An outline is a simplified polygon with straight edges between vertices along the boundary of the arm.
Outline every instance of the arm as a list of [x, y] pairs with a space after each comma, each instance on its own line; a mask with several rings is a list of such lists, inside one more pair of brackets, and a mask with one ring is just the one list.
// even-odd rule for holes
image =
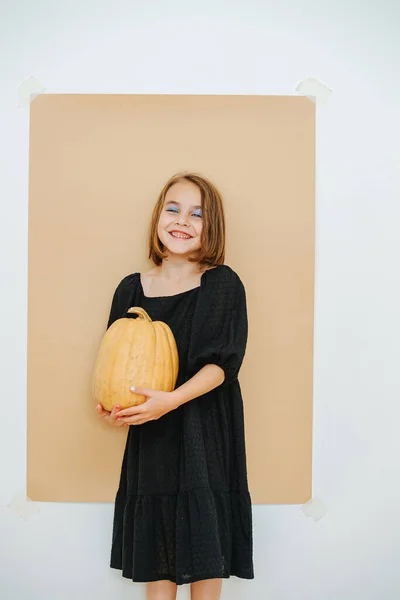
[[203, 367], [192, 377], [178, 388], [171, 392], [162, 391], [138, 387], [130, 388], [134, 392], [141, 395], [147, 396], [147, 401], [143, 404], [119, 410], [113, 411], [113, 424], [120, 425], [139, 425], [151, 420], [155, 420], [176, 409], [181, 405], [212, 390], [222, 384], [225, 377], [223, 369], [214, 364], [208, 364]]
[[222, 384], [225, 378], [224, 370], [216, 364], [207, 364], [202, 368], [192, 377], [186, 382], [172, 392], [170, 392], [170, 396], [172, 407], [175, 408], [195, 398], [207, 393]]
[[194, 373], [190, 379], [171, 393], [171, 401], [173, 409], [193, 399], [209, 392], [220, 385], [228, 385], [236, 379], [245, 353], [248, 331], [246, 297], [244, 286], [238, 276], [229, 269], [222, 281], [211, 281], [211, 289], [199, 302], [194, 318], [192, 329], [194, 333], [189, 351], [189, 363], [190, 371]]

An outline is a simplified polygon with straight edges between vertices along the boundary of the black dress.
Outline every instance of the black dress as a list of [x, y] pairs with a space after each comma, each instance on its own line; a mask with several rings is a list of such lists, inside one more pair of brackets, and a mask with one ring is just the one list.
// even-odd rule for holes
[[204, 272], [199, 287], [171, 296], [149, 298], [144, 295], [139, 273], [130, 274], [120, 282], [114, 294], [108, 326], [121, 317], [137, 318], [125, 313], [132, 305], [145, 308], [152, 320], [162, 320], [169, 325], [176, 339], [180, 363], [176, 388], [189, 379], [205, 365], [211, 363], [219, 365], [225, 371], [225, 380], [221, 386], [202, 396], [191, 400], [157, 420], [129, 428], [115, 505], [110, 567], [122, 570], [122, 576], [138, 582], [169, 580], [179, 585], [212, 578], [227, 578], [232, 575], [248, 579], [253, 579], [252, 542], [252, 510], [247, 478], [244, 430], [243, 405], [238, 375], [247, 344], [247, 318], [245, 290], [239, 277], [229, 266], [223, 265]]

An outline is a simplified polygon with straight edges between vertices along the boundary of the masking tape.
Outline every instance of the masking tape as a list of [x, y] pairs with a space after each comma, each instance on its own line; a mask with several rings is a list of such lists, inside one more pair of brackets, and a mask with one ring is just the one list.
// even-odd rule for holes
[[24, 492], [20, 492], [15, 495], [7, 506], [9, 508], [19, 517], [25, 521], [28, 521], [30, 517], [40, 512], [40, 506], [36, 503], [31, 500]]
[[313, 497], [306, 503], [302, 506], [302, 510], [305, 515], [317, 521], [323, 517], [327, 514], [327, 508], [321, 500], [317, 497]]
[[47, 90], [45, 87], [36, 77], [31, 76], [26, 79], [19, 85], [17, 89], [18, 95], [18, 102], [17, 106], [20, 108], [29, 105], [35, 98]]
[[295, 91], [299, 94], [307, 97], [314, 102], [319, 105], [323, 105], [327, 103], [328, 98], [333, 91], [332, 89], [318, 79], [314, 77], [307, 77], [298, 83], [295, 89]]

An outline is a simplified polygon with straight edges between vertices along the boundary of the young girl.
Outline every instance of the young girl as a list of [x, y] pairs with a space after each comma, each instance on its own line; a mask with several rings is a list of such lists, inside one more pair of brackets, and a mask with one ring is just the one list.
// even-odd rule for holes
[[142, 405], [125, 409], [115, 406], [111, 413], [97, 405], [97, 412], [113, 426], [129, 426], [128, 434], [115, 506], [110, 567], [121, 570], [123, 576], [137, 582], [147, 582], [147, 600], [172, 600], [176, 598], [177, 585], [191, 584], [191, 600], [219, 600], [223, 578], [234, 577], [253, 579], [251, 502], [247, 479], [242, 396], [238, 376], [247, 344], [247, 319], [245, 290], [239, 277], [225, 262], [225, 221], [221, 195], [212, 183], [195, 174], [183, 174], [172, 177], [162, 191], [154, 208], [149, 238], [149, 256], [155, 265], [149, 272], [128, 275], [119, 283], [113, 298], [108, 327], [117, 319], [126, 316], [130, 306], [142, 306], [152, 319], [167, 322], [175, 337], [179, 355], [179, 375], [174, 391], [169, 393], [135, 386], [135, 393], [146, 395], [147, 401]]

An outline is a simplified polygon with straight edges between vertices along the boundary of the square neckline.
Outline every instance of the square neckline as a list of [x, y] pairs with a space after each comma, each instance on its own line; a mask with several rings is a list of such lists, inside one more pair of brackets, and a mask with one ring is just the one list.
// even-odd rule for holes
[[201, 288], [203, 283], [204, 277], [208, 271], [218, 268], [219, 265], [208, 269], [202, 273], [200, 280], [200, 284], [194, 287], [179, 293], [169, 295], [151, 296], [147, 296], [144, 291], [141, 278], [142, 275], [141, 272], [138, 272], [138, 277], [140, 289], [143, 297], [150, 300], [154, 299], [175, 298]]

